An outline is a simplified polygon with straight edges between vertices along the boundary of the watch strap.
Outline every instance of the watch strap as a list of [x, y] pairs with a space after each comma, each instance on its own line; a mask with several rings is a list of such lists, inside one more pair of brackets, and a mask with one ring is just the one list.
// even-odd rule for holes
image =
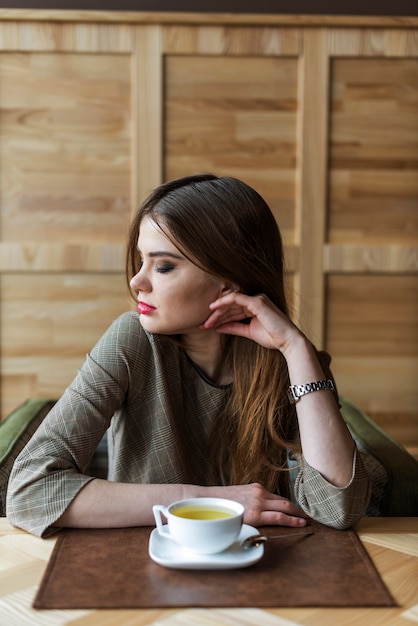
[[313, 382], [301, 384], [302, 385], [293, 385], [289, 386], [288, 391], [288, 398], [290, 403], [294, 404], [304, 395], [308, 394], [312, 392], [325, 390], [334, 391], [335, 387], [334, 382], [330, 379], [328, 380], [321, 380]]

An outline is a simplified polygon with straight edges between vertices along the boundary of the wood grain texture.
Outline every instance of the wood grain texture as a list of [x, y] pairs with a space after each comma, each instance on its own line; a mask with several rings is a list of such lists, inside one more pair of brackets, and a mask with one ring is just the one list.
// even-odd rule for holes
[[292, 58], [216, 56], [176, 56], [168, 55], [165, 62], [165, 139], [164, 150], [165, 178], [169, 179], [195, 172], [212, 172], [218, 175], [228, 175], [243, 179], [257, 189], [267, 200], [280, 224], [287, 243], [294, 241], [294, 217], [296, 161], [297, 71], [297, 60]]
[[132, 60], [132, 86], [133, 90], [132, 107], [131, 181], [131, 202], [132, 212], [142, 202], [152, 189], [161, 184], [163, 177], [163, 122], [162, 118], [163, 104], [163, 70], [162, 35], [160, 26], [145, 27], [139, 26], [135, 29], [135, 48]]
[[0, 186], [2, 201], [0, 217], [1, 238], [3, 242], [40, 242], [51, 240], [62, 243], [125, 242], [129, 216], [129, 146], [129, 58], [122, 56], [102, 55], [35, 53], [18, 54], [0, 53], [0, 82], [1, 92], [0, 125], [2, 136], [0, 144], [1, 175]]
[[1, 50], [26, 52], [37, 51], [52, 52], [70, 52], [76, 50], [80, 52], [101, 52], [130, 53], [133, 45], [132, 39], [133, 35], [132, 29], [125, 24], [113, 24], [75, 23], [72, 19], [66, 24], [55, 21], [37, 22], [0, 22], [0, 46]]
[[[3, 415], [28, 396], [47, 391], [59, 395], [96, 337], [88, 314], [85, 321], [75, 311], [85, 305], [106, 321], [130, 305], [122, 288], [126, 233], [132, 212], [151, 189], [165, 179], [201, 171], [236, 176], [251, 184], [268, 200], [284, 234], [289, 281], [296, 318], [315, 343], [334, 353], [333, 368], [340, 390], [405, 439], [417, 426], [418, 339], [416, 335], [418, 254], [418, 19], [205, 14], [0, 10], [0, 319], [5, 321], [1, 362]], [[42, 327], [33, 317], [24, 318], [26, 349], [19, 335], [18, 287], [20, 280], [30, 295], [35, 285], [43, 296], [33, 298], [39, 314], [49, 321]], [[67, 325], [68, 301], [59, 288], [77, 275], [85, 286], [71, 295], [74, 320]], [[57, 348], [37, 345], [38, 338], [64, 349], [60, 363]], [[66, 333], [75, 335], [71, 355], [63, 338]], [[102, 299], [92, 287], [94, 276], [104, 290]]]
[[167, 54], [196, 54], [241, 56], [239, 55], [255, 56], [259, 55], [266, 56], [298, 56], [301, 51], [301, 29], [292, 28], [245, 27], [221, 26], [208, 25], [204, 26], [188, 26], [165, 26], [163, 31], [164, 35], [164, 49]]
[[125, 245], [120, 243], [82, 243], [6, 242], [0, 244], [0, 272], [25, 272], [30, 271], [37, 272], [48, 271], [46, 272], [87, 271], [123, 272], [125, 267]]
[[[353, 275], [337, 275], [329, 277], [327, 291], [328, 295], [327, 308], [327, 348], [333, 356], [332, 370], [339, 383], [339, 391], [371, 413], [388, 413], [396, 421], [396, 415], [410, 413], [411, 427], [416, 433], [418, 397], [417, 381], [418, 371], [417, 355], [418, 351], [418, 275], [402, 276], [394, 274], [365, 276]], [[403, 443], [408, 444], [407, 440], [402, 439]]]
[[296, 222], [297, 240], [300, 246], [300, 266], [299, 281], [298, 316], [302, 323], [302, 328], [320, 349], [324, 346], [324, 275], [322, 269], [322, 253], [325, 234], [326, 212], [326, 194], [328, 143], [327, 139], [328, 117], [328, 109], [324, 106], [329, 90], [329, 65], [326, 53], [326, 31], [322, 29], [309, 29], [304, 36], [304, 52], [300, 79], [301, 107], [298, 136], [299, 140], [300, 182], [298, 189], [298, 205]]
[[329, 273], [327, 293], [327, 349], [334, 355], [333, 370], [340, 383], [340, 391], [362, 406], [375, 420], [406, 447], [416, 447], [418, 428], [418, 400], [416, 380], [418, 373], [418, 67], [417, 52], [412, 53], [412, 33], [367, 33], [356, 33], [363, 41], [355, 45], [354, 34], [348, 31], [339, 41], [339, 48], [331, 47], [333, 53], [349, 54], [350, 58], [332, 59], [331, 72], [332, 79], [330, 141], [328, 243], [324, 247], [324, 270]]
[[3, 416], [7, 415], [18, 404], [27, 398], [35, 396], [58, 397], [73, 379], [85, 356], [113, 320], [124, 311], [134, 307], [129, 299], [123, 273], [100, 274], [77, 273], [36, 273], [3, 274], [2, 279], [2, 302], [0, 322], [0, 334], [2, 350], [2, 385], [1, 389]]
[[335, 59], [332, 64], [332, 107], [330, 137], [330, 191], [329, 240], [333, 243], [365, 243], [418, 244], [418, 59], [357, 58], [353, 59]]
[[[44, 395], [58, 397], [73, 378], [86, 353], [113, 318], [128, 306], [123, 275], [127, 227], [129, 222], [130, 144], [130, 61], [128, 56], [110, 53], [85, 54], [84, 50], [96, 48], [93, 24], [84, 33], [86, 40], [74, 38], [70, 44], [73, 51], [63, 54], [60, 35], [50, 23], [51, 40], [41, 28], [34, 36], [30, 28], [25, 32], [26, 42], [22, 50], [38, 48], [37, 52], [0, 52], [0, 158], [2, 165], [0, 175], [1, 206], [0, 229], [2, 384], [2, 416], [6, 415], [27, 397]], [[111, 49], [115, 42], [103, 32], [101, 36]], [[44, 49], [55, 44], [55, 53]], [[87, 272], [99, 272], [98, 277]], [[74, 50], [79, 44], [83, 51]]]
[[335, 356], [387, 356], [392, 357], [407, 356], [412, 357], [416, 355], [418, 350], [418, 328], [416, 322], [418, 318], [418, 276], [376, 275], [370, 276], [341, 275], [328, 277], [328, 313], [330, 321], [328, 328], [328, 346]]
[[358, 273], [365, 274], [369, 273], [380, 274], [394, 273], [409, 274], [416, 274], [418, 270], [418, 245], [407, 245], [400, 243], [394, 244], [366, 245], [358, 243], [351, 243], [347, 244], [324, 244], [324, 271], [330, 273]]
[[324, 15], [280, 14], [209, 13], [179, 12], [120, 11], [28, 9], [0, 8], [0, 19], [7, 21], [46, 21], [67, 22], [128, 23], [153, 24], [157, 23], [170, 24], [188, 23], [195, 24], [225, 24], [300, 25], [324, 25], [355, 26], [360, 27], [371, 26], [388, 27], [386, 28], [414, 26], [418, 26], [418, 18], [414, 16], [387, 16], [377, 15], [366, 16]]
[[329, 53], [335, 57], [364, 57], [416, 57], [417, 35], [416, 30], [404, 28], [406, 29], [358, 28], [349, 28], [343, 29], [330, 27], [328, 30], [328, 45]]

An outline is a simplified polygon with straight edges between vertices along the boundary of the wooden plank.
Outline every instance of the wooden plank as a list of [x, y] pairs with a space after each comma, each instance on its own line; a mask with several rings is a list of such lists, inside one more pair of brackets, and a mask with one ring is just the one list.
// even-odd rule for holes
[[413, 357], [417, 359], [418, 353], [418, 274], [408, 275], [390, 274], [359, 275], [341, 274], [329, 275], [327, 281], [327, 316], [328, 322], [327, 347], [335, 357], [351, 357], [351, 356], [393, 358]]
[[71, 243], [67, 244], [55, 242], [51, 243], [44, 242], [36, 243], [25, 242], [21, 243], [15, 242], [1, 242], [0, 247], [0, 272], [53, 272], [90, 271], [123, 272], [125, 267], [125, 244], [120, 243], [89, 243], [83, 244]]
[[322, 347], [324, 340], [324, 280], [322, 264], [323, 247], [325, 238], [327, 183], [327, 164], [328, 152], [327, 147], [329, 76], [326, 31], [321, 29], [317, 30], [305, 30], [303, 57], [300, 70], [300, 98], [301, 104], [299, 134], [299, 156], [300, 168], [296, 220], [297, 240], [301, 246], [300, 255], [299, 295], [298, 310], [299, 318], [303, 328], [318, 347]]
[[418, 453], [418, 411], [401, 411], [397, 408], [392, 411], [387, 410], [371, 411], [368, 413], [369, 417], [394, 439], [399, 442], [414, 456]]
[[[402, 356], [398, 357], [378, 355], [374, 356], [346, 355], [333, 355], [332, 371], [337, 383], [339, 393], [354, 402], [386, 429], [403, 445], [407, 447], [410, 443], [414, 443], [410, 438], [405, 437], [406, 433], [417, 432], [418, 424], [418, 392], [416, 384], [418, 373], [417, 360], [415, 356]], [[394, 416], [403, 422], [399, 428], [396, 422]]]
[[231, 24], [269, 24], [321, 26], [334, 25], [363, 27], [367, 26], [394, 27], [418, 25], [418, 18], [414, 16], [390, 16], [372, 15], [368, 16], [356, 15], [325, 15], [233, 13], [160, 12], [138, 11], [117, 11], [26, 9], [0, 8], [0, 19], [7, 20], [40, 21], [106, 22], [144, 24], [165, 24], [169, 23], [214, 24], [224, 23]]
[[157, 26], [139, 26], [135, 28], [134, 41], [134, 48], [132, 60], [132, 133], [131, 156], [131, 210], [134, 211], [138, 203], [142, 201], [150, 191], [161, 183], [163, 178], [163, 164], [162, 160], [163, 138], [163, 57], [161, 28]]
[[405, 245], [401, 244], [375, 245], [349, 244], [344, 245], [332, 244], [325, 244], [324, 249], [324, 271], [330, 273], [398, 273], [409, 274], [418, 272], [418, 246]]
[[126, 24], [62, 23], [51, 21], [17, 22], [0, 21], [0, 51], [18, 51], [22, 52], [39, 51], [57, 51], [65, 52], [77, 50], [81, 52], [95, 52], [130, 53], [132, 48], [132, 27]]
[[301, 30], [296, 28], [241, 27], [225, 26], [189, 26], [165, 26], [163, 31], [164, 35], [164, 49], [166, 54], [203, 54], [226, 55], [247, 55], [278, 56], [282, 55], [295, 56], [300, 55], [301, 41]]
[[417, 55], [418, 39], [418, 34], [415, 30], [406, 28], [402, 29], [396, 28], [392, 29], [372, 28], [366, 28], [362, 29], [346, 27], [348, 28], [332, 28], [328, 29], [328, 48], [331, 56], [357, 57], [361, 56], [374, 57], [413, 57]]

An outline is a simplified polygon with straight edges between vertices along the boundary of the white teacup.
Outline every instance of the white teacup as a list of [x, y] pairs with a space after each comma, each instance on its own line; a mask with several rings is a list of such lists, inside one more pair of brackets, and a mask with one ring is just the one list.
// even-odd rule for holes
[[[199, 554], [212, 554], [221, 552], [231, 546], [237, 539], [240, 533], [243, 521], [244, 507], [239, 503], [231, 500], [220, 498], [209, 498], [203, 497], [182, 500], [172, 503], [167, 507], [160, 505], [153, 505], [153, 511], [158, 533], [163, 537], [173, 539], [182, 546], [190, 549]], [[161, 514], [167, 519], [167, 524], [163, 524]]]

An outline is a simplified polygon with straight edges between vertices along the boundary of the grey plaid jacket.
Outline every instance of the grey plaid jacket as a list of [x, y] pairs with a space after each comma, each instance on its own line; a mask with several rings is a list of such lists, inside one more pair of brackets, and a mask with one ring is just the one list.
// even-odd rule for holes
[[[228, 387], [216, 386], [205, 379], [185, 353], [163, 336], [148, 334], [141, 326], [137, 312], [126, 312], [114, 322], [89, 354], [74, 380], [40, 426], [16, 460], [10, 477], [7, 499], [7, 515], [12, 524], [44, 537], [57, 530], [51, 527], [62, 514], [79, 491], [93, 478], [85, 474], [86, 468], [104, 433], [108, 428], [109, 460], [109, 480], [134, 483], [180, 483], [207, 484], [208, 468], [208, 442], [214, 419], [229, 393]], [[343, 489], [331, 485], [314, 469], [307, 464], [302, 455], [300, 459], [301, 467], [295, 486], [296, 498], [308, 515], [326, 524], [341, 528], [350, 526], [363, 515], [368, 497], [368, 479], [359, 455], [355, 456], [351, 483]]]

